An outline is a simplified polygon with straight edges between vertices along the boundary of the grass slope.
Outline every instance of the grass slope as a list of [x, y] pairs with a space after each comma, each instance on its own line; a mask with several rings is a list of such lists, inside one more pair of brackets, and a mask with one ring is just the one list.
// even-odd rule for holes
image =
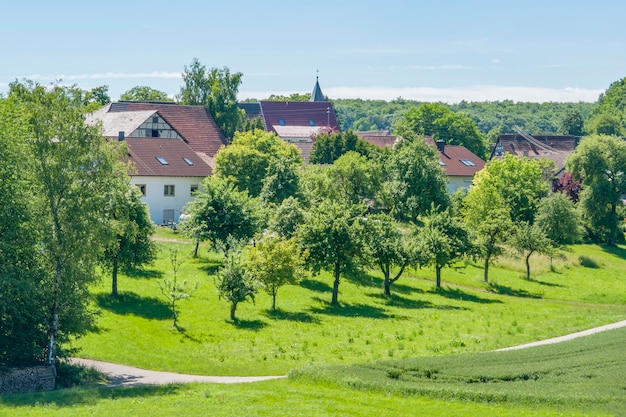
[[298, 369], [291, 373], [290, 377], [310, 381], [332, 383], [361, 390], [374, 391], [404, 395], [421, 395], [443, 399], [468, 400], [490, 403], [540, 404], [556, 406], [564, 409], [616, 413], [626, 411], [626, 360], [623, 343], [626, 338], [626, 328], [620, 328], [565, 342], [519, 350], [417, 358], [361, 364], [349, 366], [330, 366]]
[[[111, 299], [108, 278], [94, 289], [94, 307], [102, 311], [97, 330], [74, 343], [83, 357], [121, 363], [155, 370], [214, 375], [260, 375], [283, 374], [294, 368], [307, 364], [351, 364], [364, 361], [442, 354], [485, 351], [561, 335], [621, 320], [626, 316], [626, 282], [620, 276], [625, 264], [623, 249], [614, 254], [596, 246], [575, 246], [565, 259], [555, 260], [552, 273], [546, 260], [533, 260], [537, 273], [532, 281], [521, 279], [523, 272], [510, 260], [492, 269], [493, 282], [488, 286], [482, 284], [482, 269], [471, 264], [461, 269], [445, 269], [443, 273], [444, 289], [435, 290], [431, 270], [410, 271], [392, 287], [393, 297], [387, 298], [382, 295], [382, 279], [376, 272], [342, 280], [339, 297], [341, 308], [329, 307], [332, 279], [326, 274], [306, 279], [301, 285], [281, 288], [277, 297], [278, 312], [270, 311], [271, 299], [261, 292], [255, 304], [243, 303], [237, 310], [239, 322], [228, 321], [228, 303], [218, 299], [212, 276], [221, 262], [221, 257], [201, 247], [199, 259], [186, 259], [179, 273], [180, 279], [200, 285], [190, 299], [179, 301], [181, 332], [172, 329], [170, 314], [159, 289], [159, 280], [172, 277], [168, 256], [169, 249], [177, 248], [183, 253], [189, 253], [193, 245], [176, 234], [160, 230], [161, 253], [155, 265], [140, 273], [120, 278], [118, 299]], [[579, 258], [582, 253], [599, 268], [580, 267]]]

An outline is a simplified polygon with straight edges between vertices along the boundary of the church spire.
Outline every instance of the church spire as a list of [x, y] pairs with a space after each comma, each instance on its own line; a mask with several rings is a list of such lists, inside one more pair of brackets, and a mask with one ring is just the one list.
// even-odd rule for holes
[[325, 97], [322, 92], [321, 88], [319, 84], [319, 70], [317, 70], [316, 77], [316, 82], [311, 95], [310, 101], [313, 102], [323, 101], [327, 101]]

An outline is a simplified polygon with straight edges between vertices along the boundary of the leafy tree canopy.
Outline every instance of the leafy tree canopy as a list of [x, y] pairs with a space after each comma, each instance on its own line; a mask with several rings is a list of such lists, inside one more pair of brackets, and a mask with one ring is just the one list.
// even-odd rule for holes
[[132, 101], [142, 101], [165, 102], [173, 102], [174, 100], [168, 97], [167, 93], [147, 86], [136, 86], [123, 93], [120, 97], [121, 100]]

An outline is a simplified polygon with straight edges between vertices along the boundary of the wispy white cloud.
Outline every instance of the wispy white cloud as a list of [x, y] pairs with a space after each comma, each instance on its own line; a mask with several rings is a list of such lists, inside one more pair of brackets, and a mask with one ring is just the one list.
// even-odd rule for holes
[[502, 61], [498, 58], [494, 58], [493, 60], [492, 58], [490, 62], [493, 64], [498, 64]]
[[168, 79], [181, 78], [181, 72], [151, 71], [153, 72], [135, 73], [122, 73], [110, 72], [86, 74], [67, 74], [51, 75], [33, 74], [14, 78], [23, 79], [27, 79], [35, 81], [53, 81], [58, 80], [69, 81], [82, 80], [105, 79], [134, 79], [139, 78], [162, 79]]
[[[400, 97], [419, 101], [457, 103], [461, 101], [491, 101], [512, 100], [518, 102], [595, 102], [603, 90], [597, 89], [574, 88], [570, 87], [559, 89], [532, 87], [512, 86], [478, 85], [454, 88], [410, 87], [405, 88], [383, 87], [324, 87], [325, 94], [332, 98], [350, 98], [373, 99], [392, 100]], [[250, 93], [247, 97], [256, 97]]]
[[408, 67], [411, 69], [416, 70], [462, 70], [471, 69], [474, 68], [470, 66], [456, 65], [432, 65], [428, 66], [422, 65], [413, 65]]

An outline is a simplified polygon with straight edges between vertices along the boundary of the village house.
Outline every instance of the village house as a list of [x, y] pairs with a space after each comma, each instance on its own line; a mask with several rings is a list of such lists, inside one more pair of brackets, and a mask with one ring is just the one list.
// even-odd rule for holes
[[119, 101], [110, 104], [87, 116], [87, 123], [94, 124], [101, 123], [105, 137], [110, 140], [126, 141], [128, 149], [128, 157], [132, 165], [131, 182], [138, 187], [142, 194], [142, 200], [148, 205], [152, 221], [157, 224], [169, 224], [178, 222], [183, 207], [192, 200], [202, 180], [211, 175], [214, 167], [214, 156], [226, 142], [222, 133], [204, 107], [200, 106], [185, 106], [172, 103]]

